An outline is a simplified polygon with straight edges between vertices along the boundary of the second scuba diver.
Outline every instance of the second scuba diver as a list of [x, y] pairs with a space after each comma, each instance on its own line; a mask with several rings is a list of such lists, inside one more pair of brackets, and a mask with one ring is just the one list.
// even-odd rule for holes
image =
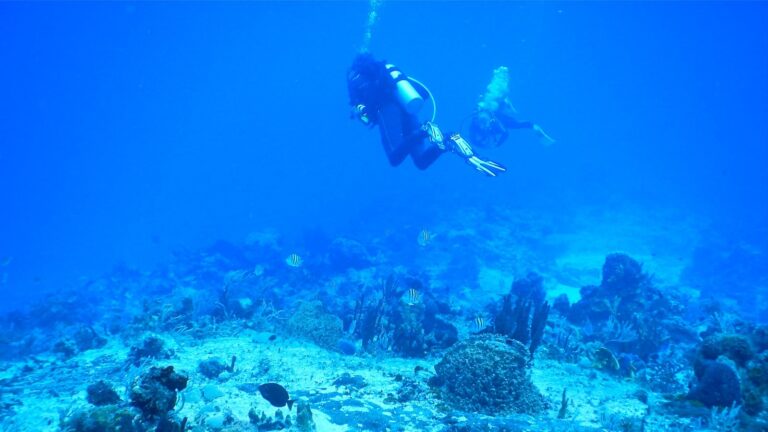
[[493, 70], [493, 77], [485, 92], [479, 99], [476, 110], [472, 117], [469, 133], [470, 140], [478, 146], [485, 148], [500, 146], [507, 138], [509, 129], [532, 129], [539, 137], [546, 146], [555, 142], [537, 123], [529, 121], [522, 121], [517, 119], [517, 113], [508, 96], [510, 92], [509, 85], [510, 80], [508, 68], [503, 66]]
[[[494, 176], [506, 170], [503, 166], [492, 161], [479, 158], [470, 145], [459, 133], [451, 133], [446, 137], [434, 122], [434, 99], [428, 89], [418, 81], [406, 75], [392, 64], [377, 60], [368, 53], [361, 53], [355, 59], [347, 74], [347, 81], [350, 103], [353, 108], [353, 116], [370, 127], [379, 126], [381, 140], [391, 166], [398, 166], [409, 154], [416, 167], [423, 170], [430, 166], [439, 156], [448, 151], [457, 154], [477, 170], [489, 176]], [[420, 121], [417, 115], [428, 99], [433, 103], [432, 120]]]

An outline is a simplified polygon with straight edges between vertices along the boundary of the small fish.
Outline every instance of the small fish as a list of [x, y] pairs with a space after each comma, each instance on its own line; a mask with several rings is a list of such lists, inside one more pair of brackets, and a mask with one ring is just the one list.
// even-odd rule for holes
[[413, 288], [411, 288], [407, 291], [406, 295], [407, 297], [406, 302], [409, 306], [413, 306], [419, 303], [420, 299], [420, 293], [417, 289]]
[[422, 229], [419, 234], [417, 239], [417, 243], [422, 247], [425, 247], [430, 244], [432, 238], [432, 234], [426, 229]]
[[484, 317], [480, 315], [479, 315], [475, 317], [473, 321], [476, 331], [480, 331], [484, 330], [486, 326], [485, 323]]
[[301, 267], [303, 263], [303, 259], [298, 255], [294, 253], [293, 252], [286, 260], [286, 264], [292, 267], [296, 268]]
[[13, 260], [13, 257], [11, 256], [6, 256], [8, 257], [3, 257], [1, 261], [0, 259], [0, 267], [5, 267], [9, 265]]
[[294, 403], [294, 400], [290, 399], [288, 392], [282, 385], [275, 383], [266, 383], [259, 386], [258, 389], [262, 396], [263, 397], [274, 406], [279, 408], [287, 405], [290, 411]]

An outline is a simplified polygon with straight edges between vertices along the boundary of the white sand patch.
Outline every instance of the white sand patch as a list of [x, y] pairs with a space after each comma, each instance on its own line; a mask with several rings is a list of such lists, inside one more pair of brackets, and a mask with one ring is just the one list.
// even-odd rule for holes
[[[430, 370], [433, 362], [424, 359], [420, 360], [389, 358], [374, 362], [369, 357], [347, 356], [326, 350], [304, 341], [279, 339], [269, 342], [270, 333], [247, 331], [237, 336], [206, 340], [193, 347], [183, 347], [177, 352], [179, 359], [167, 363], [175, 365], [176, 369], [190, 374], [190, 384], [185, 393], [198, 392], [207, 384], [214, 383], [225, 395], [208, 403], [202, 397], [188, 398], [180, 415], [195, 419], [196, 414], [202, 412], [214, 412], [218, 409], [226, 410], [238, 421], [248, 423], [248, 413], [252, 408], [260, 415], [262, 411], [272, 417], [278, 409], [285, 415], [295, 415], [295, 407], [292, 413], [286, 408], [275, 408], [258, 394], [249, 394], [238, 389], [238, 385], [249, 383], [259, 384], [270, 381], [278, 382], [291, 393], [301, 391], [317, 394], [351, 391], [355, 397], [385, 409], [391, 406], [384, 402], [388, 394], [396, 392], [399, 384], [393, 378], [398, 374], [411, 374], [417, 365]], [[197, 373], [198, 361], [215, 356], [228, 359], [233, 355], [237, 355], [236, 370], [227, 380], [209, 380]], [[348, 427], [331, 423], [329, 416], [316, 407], [311, 407], [318, 431], [345, 431]], [[367, 385], [359, 390], [337, 387], [332, 383], [344, 373], [362, 376]], [[370, 410], [364, 407], [349, 406], [342, 409], [351, 412]], [[261, 375], [257, 372], [263, 363], [269, 364], [269, 370]]]
[[549, 283], [545, 282], [546, 291], [548, 300], [552, 301], [553, 300], [562, 295], [566, 295], [566, 296], [571, 304], [578, 302], [581, 298], [580, 293], [580, 288], [576, 286], [572, 286], [556, 283]]
[[563, 389], [567, 389], [566, 396], [569, 402], [566, 418], [586, 427], [603, 427], [607, 417], [639, 419], [643, 417], [647, 411], [647, 406], [637, 399], [636, 392], [641, 389], [636, 383], [624, 380], [604, 373], [595, 369], [585, 368], [572, 364], [562, 364], [554, 361], [537, 359], [532, 375], [533, 382], [550, 401], [555, 410], [550, 411], [550, 415], [556, 416], [561, 404]]

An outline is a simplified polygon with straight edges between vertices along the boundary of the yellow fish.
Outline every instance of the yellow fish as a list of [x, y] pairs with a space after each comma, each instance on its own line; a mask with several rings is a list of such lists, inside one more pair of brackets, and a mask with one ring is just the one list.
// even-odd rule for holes
[[422, 229], [419, 234], [417, 239], [417, 243], [422, 247], [426, 247], [431, 241], [432, 238], [432, 234], [426, 229]]
[[303, 262], [303, 259], [298, 255], [294, 253], [293, 252], [286, 260], [286, 264], [291, 267], [297, 268], [302, 266]]

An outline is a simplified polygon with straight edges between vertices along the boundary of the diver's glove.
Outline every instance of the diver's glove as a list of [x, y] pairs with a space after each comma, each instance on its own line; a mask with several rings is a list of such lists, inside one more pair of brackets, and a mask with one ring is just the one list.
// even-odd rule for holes
[[455, 133], [449, 138], [454, 145], [454, 151], [461, 156], [464, 157], [467, 162], [477, 170], [489, 176], [494, 177], [499, 173], [506, 171], [506, 168], [499, 164], [492, 161], [481, 159], [475, 155], [469, 143], [458, 133]]
[[359, 104], [352, 108], [351, 117], [355, 118], [367, 126], [371, 126], [371, 119], [369, 114], [368, 109], [365, 104]]

